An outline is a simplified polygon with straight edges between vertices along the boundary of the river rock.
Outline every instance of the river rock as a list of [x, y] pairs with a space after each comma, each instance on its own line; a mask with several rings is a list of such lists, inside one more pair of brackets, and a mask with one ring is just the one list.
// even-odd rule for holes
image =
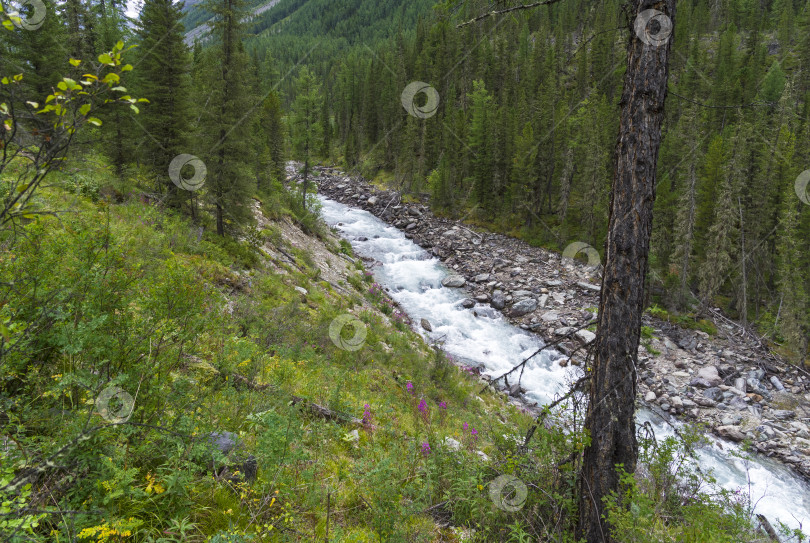
[[305, 296], [309, 293], [308, 292], [305, 288], [299, 286], [295, 286], [294, 289], [301, 294]]
[[376, 205], [378, 202], [378, 198], [375, 196], [373, 196], [368, 199], [367, 203], [372, 206]]
[[450, 288], [461, 288], [466, 284], [466, 280], [460, 275], [455, 274], [451, 274], [446, 277], [442, 280], [442, 286]]
[[500, 290], [496, 290], [493, 294], [490, 302], [490, 306], [498, 310], [503, 310], [506, 302], [504, 293]]
[[433, 330], [431, 323], [426, 319], [422, 318], [420, 322], [422, 328], [428, 332], [432, 332]]
[[784, 386], [779, 379], [775, 376], [771, 376], [770, 381], [773, 385], [776, 390], [780, 392], [785, 390]]
[[531, 291], [525, 290], [519, 290], [513, 292], [512, 295], [514, 299], [519, 301], [520, 300], [533, 297], [533, 293]]
[[716, 431], [719, 436], [732, 441], [739, 442], [745, 440], [745, 436], [738, 426], [730, 425], [720, 426], [716, 428]]
[[474, 277], [474, 282], [479, 283], [485, 282], [489, 281], [490, 275], [487, 273], [481, 273], [483, 274], [479, 274]]
[[648, 391], [645, 396], [645, 401], [649, 403], [655, 401], [657, 397], [654, 391]]
[[721, 384], [722, 380], [719, 374], [718, 369], [714, 366], [704, 366], [698, 370], [696, 378], [705, 380], [712, 386], [717, 386]]
[[702, 407], [709, 408], [717, 406], [717, 402], [708, 398], [701, 396], [695, 396], [693, 401], [699, 406]]
[[519, 301], [514, 304], [511, 308], [511, 315], [515, 317], [519, 317], [525, 315], [534, 311], [537, 307], [537, 301], [532, 298], [528, 298]]
[[790, 410], [770, 409], [767, 413], [769, 417], [774, 419], [783, 421], [795, 418], [795, 412]]
[[601, 287], [590, 283], [584, 282], [579, 282], [575, 283], [581, 288], [589, 291], [596, 292], [598, 292], [597, 293], [601, 291]]
[[474, 307], [476, 303], [476, 301], [470, 298], [465, 298], [461, 303], [462, 307], [466, 309], [469, 309]]
[[577, 331], [575, 335], [578, 340], [585, 345], [589, 344], [596, 339], [596, 334], [588, 330], [583, 329], [578, 331]]

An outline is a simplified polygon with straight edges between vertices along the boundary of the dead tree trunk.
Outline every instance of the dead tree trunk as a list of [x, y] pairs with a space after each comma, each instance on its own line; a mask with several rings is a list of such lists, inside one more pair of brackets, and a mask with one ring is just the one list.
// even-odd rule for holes
[[[590, 391], [590, 401], [585, 421], [591, 440], [585, 451], [581, 476], [580, 513], [577, 537], [584, 537], [588, 543], [612, 542], [610, 525], [601, 517], [605, 514], [604, 499], [613, 491], [622, 492], [617, 465], [621, 465], [629, 474], [635, 471], [637, 455], [634, 413], [637, 388], [636, 367], [651, 229], [656, 179], [656, 168], [667, 87], [668, 65], [675, 14], [675, 0], [631, 0], [630, 14], [634, 27], [630, 29], [628, 48], [628, 65], [621, 102], [621, 115], [611, 199], [609, 230], [605, 250], [605, 263]], [[657, 10], [661, 13], [653, 18], [647, 10]]]

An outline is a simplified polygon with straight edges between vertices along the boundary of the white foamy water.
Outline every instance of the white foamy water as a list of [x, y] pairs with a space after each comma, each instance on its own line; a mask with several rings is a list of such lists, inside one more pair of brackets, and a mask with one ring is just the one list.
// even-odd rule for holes
[[[478, 304], [472, 309], [462, 309], [461, 302], [465, 297], [463, 290], [441, 287], [441, 281], [449, 272], [439, 261], [410, 240], [399, 230], [387, 224], [368, 212], [321, 197], [325, 222], [338, 229], [342, 236], [349, 241], [358, 255], [372, 258], [380, 263], [372, 268], [375, 278], [402, 307], [414, 322], [414, 329], [431, 341], [441, 342], [444, 352], [473, 365], [483, 365], [489, 375], [499, 376], [533, 353], [544, 344], [539, 338], [508, 323], [501, 314], [485, 304]], [[758, 455], [746, 462], [732, 454], [740, 449], [736, 445], [711, 439], [711, 445], [699, 450], [701, 469], [710, 470], [723, 488], [750, 493], [757, 512], [763, 514], [776, 526], [777, 519], [794, 528], [802, 525], [810, 529], [810, 486], [782, 464]], [[528, 391], [526, 397], [542, 404], [550, 402], [555, 396], [568, 390], [566, 384], [576, 377], [577, 368], [562, 368], [553, 362], [562, 355], [544, 351], [527, 364], [521, 383]], [[639, 422], [650, 421], [659, 440], [674, 434], [673, 429], [653, 413], [642, 409], [637, 416]], [[431, 323], [433, 331], [427, 334], [418, 324], [423, 317]]]

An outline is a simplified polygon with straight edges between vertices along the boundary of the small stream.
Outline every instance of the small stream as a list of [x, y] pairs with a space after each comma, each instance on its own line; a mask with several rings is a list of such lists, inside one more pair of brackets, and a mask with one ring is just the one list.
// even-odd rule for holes
[[[414, 243], [395, 227], [390, 226], [367, 211], [351, 207], [320, 196], [325, 221], [336, 228], [360, 256], [371, 258], [380, 263], [371, 268], [375, 278], [402, 307], [415, 323], [414, 329], [429, 340], [442, 342], [444, 350], [453, 357], [470, 365], [483, 365], [489, 375], [497, 376], [508, 370], [541, 347], [543, 343], [539, 338], [509, 323], [502, 315], [487, 304], [477, 304], [472, 310], [462, 308], [461, 303], [466, 297], [462, 290], [442, 287], [441, 280], [449, 273], [441, 262]], [[712, 444], [699, 450], [701, 469], [712, 471], [719, 484], [726, 489], [751, 493], [756, 512], [765, 515], [777, 529], [777, 519], [794, 528], [803, 525], [810, 532], [810, 486], [783, 464], [758, 455], [748, 462], [734, 456], [740, 447], [732, 443], [721, 442], [711, 437]], [[563, 368], [554, 362], [564, 355], [551, 351], [544, 351], [527, 364], [521, 383], [527, 390], [526, 397], [541, 404], [548, 403], [567, 390], [566, 384], [577, 378], [578, 367]], [[659, 439], [675, 434], [673, 428], [648, 409], [637, 412], [638, 422], [650, 421]], [[433, 331], [427, 334], [418, 324], [423, 317], [431, 323]]]

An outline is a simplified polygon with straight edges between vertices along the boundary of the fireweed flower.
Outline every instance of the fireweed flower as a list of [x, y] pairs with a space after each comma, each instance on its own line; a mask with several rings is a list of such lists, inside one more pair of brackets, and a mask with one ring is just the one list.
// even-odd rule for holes
[[409, 380], [406, 384], [406, 388], [409, 393], [413, 394], [413, 385]]
[[447, 409], [447, 405], [446, 403], [442, 401], [443, 402], [439, 402], [439, 408], [446, 410]]
[[364, 410], [362, 418], [363, 424], [366, 425], [370, 424], [371, 417], [371, 413], [369, 404], [364, 404]]
[[427, 413], [427, 405], [424, 399], [422, 399], [418, 407], [421, 413], [422, 412], [423, 414]]
[[463, 425], [463, 430], [466, 432], [468, 430], [469, 426], [467, 422], [464, 422]]
[[429, 443], [425, 442], [423, 442], [421, 447], [421, 451], [424, 456], [428, 456], [430, 454], [431, 450]]
[[477, 439], [478, 431], [474, 428], [471, 429], [471, 434], [474, 439]]

